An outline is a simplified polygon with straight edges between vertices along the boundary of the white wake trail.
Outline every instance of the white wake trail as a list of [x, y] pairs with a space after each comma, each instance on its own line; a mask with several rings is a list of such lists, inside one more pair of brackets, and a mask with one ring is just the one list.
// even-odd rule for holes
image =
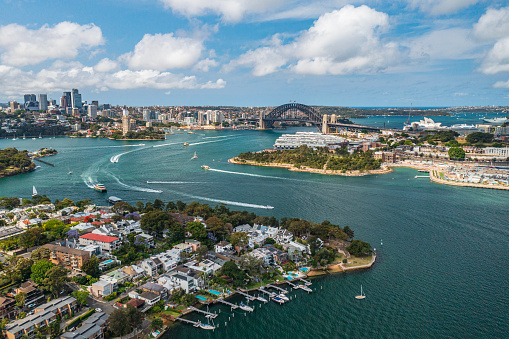
[[248, 176], [266, 178], [276, 179], [285, 180], [290, 180], [292, 179], [282, 177], [270, 176], [255, 174], [239, 172], [230, 171], [215, 169], [211, 168], [207, 170], [210, 171], [225, 173], [231, 174]]
[[109, 175], [113, 177], [116, 182], [120, 185], [131, 190], [138, 191], [153, 193], [161, 193], [164, 191], [160, 190], [154, 190], [152, 189], [135, 186], [129, 185], [124, 183], [118, 178], [110, 172], [108, 172]]
[[208, 201], [226, 204], [229, 205], [239, 206], [246, 207], [264, 209], [271, 209], [275, 208], [273, 206], [265, 205], [260, 205], [247, 203], [239, 202], [224, 200], [209, 198], [198, 196], [184, 194], [194, 199], [198, 199]]
[[208, 141], [193, 143], [189, 144], [189, 146], [192, 146], [197, 145], [210, 143], [219, 142], [227, 140], [231, 140], [229, 139], [222, 139], [220, 140], [216, 140]]
[[214, 137], [205, 137], [202, 139], [210, 139], [223, 138], [227, 138], [231, 136], [216, 136]]
[[173, 145], [179, 144], [183, 144], [183, 142], [173, 142], [175, 143], [170, 143], [157, 145], [151, 146], [154, 148]]

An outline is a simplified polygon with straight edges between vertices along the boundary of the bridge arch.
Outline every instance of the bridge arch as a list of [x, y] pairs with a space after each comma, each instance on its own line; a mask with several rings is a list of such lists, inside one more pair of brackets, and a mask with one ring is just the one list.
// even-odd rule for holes
[[301, 120], [304, 122], [309, 122], [315, 124], [319, 129], [322, 124], [322, 115], [313, 108], [309, 106], [298, 103], [287, 103], [289, 104], [284, 104], [277, 107], [263, 117], [263, 128], [271, 128], [275, 121], [280, 121], [289, 120], [291, 119], [286, 119], [285, 115], [288, 111], [292, 111], [297, 110], [303, 113], [309, 120]]

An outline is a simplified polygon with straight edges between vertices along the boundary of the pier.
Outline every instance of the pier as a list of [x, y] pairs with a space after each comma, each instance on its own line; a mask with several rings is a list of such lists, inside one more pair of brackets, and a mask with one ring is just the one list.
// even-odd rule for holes
[[296, 285], [289, 281], [284, 281], [291, 286], [291, 287], [295, 289], [299, 289], [300, 287], [297, 285]]
[[303, 282], [305, 282], [303, 283], [307, 286], [309, 286], [313, 284], [309, 281], [306, 281], [305, 279], [298, 277], [300, 278], [296, 278], [299, 280]]
[[259, 291], [266, 294], [270, 297], [272, 297], [276, 295], [275, 293], [271, 292], [266, 290], [261, 287], [257, 289], [259, 290], [257, 291]]
[[421, 176], [417, 175], [413, 178], [431, 178], [428, 176]]
[[176, 318], [175, 319], [183, 322], [192, 324], [195, 327], [200, 327], [201, 323], [200, 321], [197, 322], [190, 320], [178, 317]]
[[214, 313], [209, 312], [196, 308], [192, 306], [189, 306], [188, 308], [194, 311], [205, 314], [208, 317], [212, 319], [216, 318], [219, 315]]
[[34, 158], [34, 160], [35, 160], [48, 165], [54, 167], [55, 167], [55, 165], [45, 161], [38, 158]]
[[283, 293], [285, 294], [289, 292], [288, 291], [284, 289], [277, 286], [276, 286], [269, 284], [265, 286], [268, 287], [273, 288], [277, 290], [278, 290]]
[[236, 291], [236, 292], [241, 295], [245, 296], [249, 301], [252, 301], [256, 300], [256, 297], [250, 295], [239, 290]]
[[234, 309], [237, 309], [239, 306], [232, 303], [228, 302], [223, 299], [216, 299], [216, 301], [220, 302], [229, 306]]

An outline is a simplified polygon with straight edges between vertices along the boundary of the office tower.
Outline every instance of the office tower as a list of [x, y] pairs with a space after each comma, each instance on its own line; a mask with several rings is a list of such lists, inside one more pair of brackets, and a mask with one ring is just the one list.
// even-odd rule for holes
[[67, 99], [65, 95], [63, 95], [60, 99], [60, 107], [64, 109], [66, 109], [68, 107], [67, 104]]
[[34, 102], [38, 99], [36, 99], [36, 95], [34, 94], [25, 94], [24, 97], [24, 102], [25, 104], [30, 102]]
[[97, 116], [97, 106], [95, 105], [88, 105], [88, 116], [92, 118], [98, 117]]
[[82, 102], [81, 93], [80, 95], [78, 89], [72, 89], [71, 94], [71, 98], [72, 108], [75, 109], [73, 108], [81, 109], [82, 107]]
[[46, 111], [48, 108], [47, 94], [39, 94], [39, 110]]
[[69, 107], [73, 108], [72, 107], [71, 92], [63, 92], [63, 95], [66, 99], [66, 108]]
[[93, 100], [91, 103], [91, 105], [95, 105], [95, 106], [99, 107], [98, 101], [97, 100]]

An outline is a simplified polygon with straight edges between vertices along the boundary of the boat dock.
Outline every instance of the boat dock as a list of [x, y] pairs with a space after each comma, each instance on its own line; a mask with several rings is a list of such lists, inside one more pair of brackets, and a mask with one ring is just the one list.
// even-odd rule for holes
[[277, 286], [276, 286], [269, 284], [265, 286], [268, 287], [273, 288], [277, 290], [278, 290], [283, 293], [285, 294], [289, 292], [288, 291], [284, 289]]
[[209, 312], [196, 308], [192, 306], [189, 306], [188, 308], [194, 311], [205, 314], [208, 317], [213, 319], [217, 317], [219, 315], [214, 313]]
[[304, 280], [306, 279], [300, 278], [296, 278], [299, 280], [303, 282], [305, 282], [303, 283], [307, 286], [309, 286], [313, 284], [309, 281]]
[[226, 301], [223, 299], [216, 299], [216, 301], [220, 302], [229, 306], [233, 308], [233, 309], [237, 309], [239, 306]]
[[431, 178], [428, 176], [421, 176], [417, 175], [413, 178]]
[[296, 285], [289, 281], [284, 281], [292, 287], [292, 288], [296, 289], [301, 288], [297, 285]]
[[271, 292], [268, 291], [262, 288], [258, 288], [258, 292], [259, 291], [266, 294], [270, 297], [272, 297], [276, 295], [275, 293]]
[[241, 295], [245, 296], [249, 301], [253, 301], [256, 300], [256, 297], [250, 295], [241, 291], [238, 289], [237, 288], [236, 292]]
[[38, 158], [36, 158], [32, 159], [42, 163], [46, 164], [50, 166], [55, 167], [55, 165], [45, 161]]
[[200, 327], [201, 323], [200, 321], [197, 322], [190, 320], [179, 317], [175, 318], [175, 319], [183, 322], [192, 324], [195, 327]]

